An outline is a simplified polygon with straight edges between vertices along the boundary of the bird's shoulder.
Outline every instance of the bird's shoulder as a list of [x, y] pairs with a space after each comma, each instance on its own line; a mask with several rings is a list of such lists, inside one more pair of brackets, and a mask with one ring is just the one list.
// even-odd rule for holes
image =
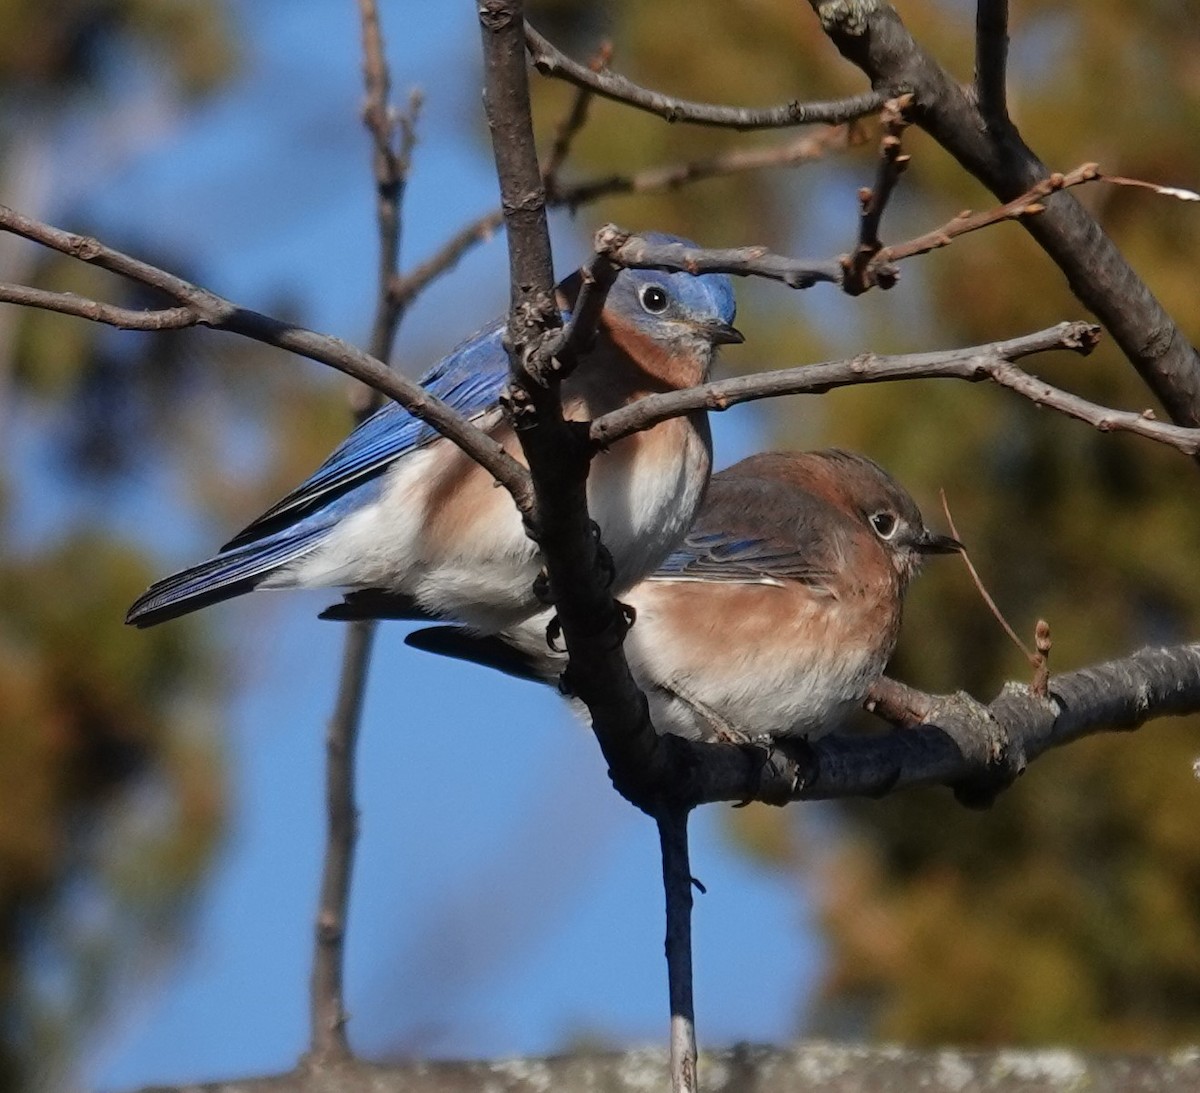
[[[438, 439], [438, 431], [391, 400], [360, 424], [328, 457], [310, 477], [236, 535], [222, 549], [229, 549], [266, 536], [313, 512], [384, 471], [393, 461]], [[469, 419], [477, 419], [493, 407], [508, 373], [508, 360], [502, 344], [503, 320], [496, 320], [459, 344], [419, 379], [420, 386]]]

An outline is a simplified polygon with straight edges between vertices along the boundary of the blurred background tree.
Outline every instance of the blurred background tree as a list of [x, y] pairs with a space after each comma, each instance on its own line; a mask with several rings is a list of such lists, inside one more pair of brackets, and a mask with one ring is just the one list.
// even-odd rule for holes
[[[221, 652], [207, 616], [139, 634], [112, 626], [170, 551], [175, 524], [200, 525], [216, 543], [314, 466], [348, 422], [342, 385], [257, 348], [200, 334], [126, 335], [62, 317], [8, 308], [0, 311], [0, 965], [0, 1090], [51, 1078], [71, 1061], [122, 979], [155, 970], [175, 951], [220, 842], [228, 808], [221, 717], [242, 676]], [[967, 813], [943, 792], [908, 793], [886, 801], [729, 812], [728, 824], [745, 853], [816, 892], [828, 948], [822, 984], [795, 1031], [968, 1043], [1069, 1042], [1150, 1048], [1200, 1036], [1200, 841], [1191, 768], [1196, 722], [1157, 725], [1139, 740], [1094, 739], [1043, 760], [988, 813]], [[961, 531], [998, 600], [1023, 633], [1044, 616], [1054, 627], [1054, 665], [1069, 667], [1200, 632], [1195, 469], [1178, 455], [1121, 435], [1102, 436], [991, 388], [929, 383], [867, 388], [770, 404], [763, 446], [858, 447], [892, 468], [935, 519], [937, 488], [945, 487]], [[76, 209], [88, 176], [46, 191], [44, 148], [91, 130], [106, 153], [159, 136], [162, 116], [219, 95], [240, 64], [235, 5], [169, 0], [0, 1], [0, 180], [4, 202], [86, 231]], [[1200, 13], [1194, 0], [1033, 0], [1013, 7], [1012, 108], [1031, 145], [1058, 170], [1097, 158], [1108, 171], [1195, 187], [1200, 178]], [[1056, 270], [1017, 226], [1006, 224], [904, 266], [898, 288], [849, 301], [826, 285], [800, 295], [754, 281], [738, 285], [746, 371], [872, 350], [909, 351], [1000, 338], [1082, 314]], [[571, 0], [538, 0], [531, 17], [579, 58], [611, 36], [617, 70], [681, 97], [752, 105], [859, 91], [862, 76], [839, 59], [799, 0], [582, 5]], [[714, 246], [761, 242], [780, 252], [827, 256], [849, 248], [857, 230], [856, 190], [874, 174], [874, 139], [815, 165], [714, 180], [664, 195], [613, 198], [578, 214], [578, 237], [605, 220], [677, 231]], [[926, 689], [966, 688], [982, 696], [1025, 670], [954, 563], [942, 563], [915, 586], [894, 674]], [[1078, 190], [1194, 341], [1200, 338], [1191, 298], [1200, 221], [1190, 208], [1127, 189]], [[608, 175], [788, 138], [680, 127], [597, 100], [565, 179]], [[910, 129], [904, 144], [914, 158], [884, 222], [893, 241], [993, 200], [921, 133]], [[901, 0], [897, 7], [918, 39], [963, 79], [970, 78], [972, 3], [967, 0]], [[1038, 362], [1049, 378], [1104, 403], [1141, 408], [1151, 401], [1130, 366], [1108, 345], [1085, 361]], [[134, 302], [115, 280], [0, 238], [0, 277]], [[106, 241], [204, 282], [190, 255], [106, 232]], [[546, 139], [572, 93], [561, 84], [534, 80], [536, 118]], [[478, 69], [473, 39], [443, 71], [470, 83]], [[253, 305], [300, 319], [311, 307], [287, 295]], [[452, 124], [483, 129], [472, 86]], [[381, 4], [387, 34], [402, 34], [397, 5]], [[466, 333], [461, 312], [438, 349]], [[1119, 100], [1098, 87], [1130, 87]]]
[[[133, 540], [115, 526], [140, 504], [135, 485], [162, 475], [184, 503], [229, 525], [312, 464], [343, 425], [323, 376], [281, 383], [283, 370], [259, 367], [257, 349], [196, 334], [132, 336], [43, 312], [5, 308], [0, 316], [0, 712], [0, 1088], [56, 1087], [118, 988], [160, 970], [178, 943], [193, 898], [221, 837], [226, 808], [218, 697], [230, 690], [231, 674], [200, 626], [187, 625], [142, 635], [110, 625], [153, 577], [154, 532]], [[225, 5], [181, 0], [75, 0], [60, 4], [7, 0], [0, 9], [0, 190], [11, 203], [81, 224], [70, 193], [48, 191], [42, 169], [47, 148], [88, 130], [95, 144], [111, 148], [145, 139], [133, 123], [148, 109], [185, 111], [223, 86], [238, 60]], [[117, 279], [4, 237], [0, 244], [3, 278], [145, 305]], [[231, 438], [266, 452], [262, 461], [230, 460]], [[41, 507], [51, 495], [61, 507], [48, 521]], [[116, 241], [150, 256], [146, 239]], [[159, 255], [159, 260], [186, 271], [185, 257]]]
[[[743, 810], [730, 819], [748, 851], [781, 868], [812, 871], [830, 951], [823, 986], [797, 1031], [924, 1043], [1029, 1044], [1055, 1042], [1146, 1050], [1200, 1037], [1200, 830], [1193, 764], [1200, 723], [1188, 719], [1154, 727], [1152, 739], [1096, 738], [1044, 760], [985, 814], [966, 812], [944, 790], [904, 793], [876, 802]], [[1200, 633], [1196, 467], [1168, 450], [1092, 431], [997, 391], [935, 382], [835, 391], [817, 400], [772, 403], [774, 445], [862, 449], [890, 467], [936, 515], [941, 487], [991, 591], [1031, 645], [1035, 619], [1051, 621], [1057, 666], [1081, 666], [1150, 643], [1186, 640]], [[1113, 173], [1194, 187], [1200, 179], [1200, 5], [1184, 0], [1043, 1], [1012, 5], [1011, 108], [1028, 143], [1056, 170], [1095, 159]], [[1061, 275], [1020, 227], [1006, 224], [904, 266], [898, 289], [849, 301], [820, 286], [796, 302], [759, 283], [738, 287], [757, 359], [746, 366], [984, 342], [1083, 314]], [[543, 21], [581, 57], [606, 33], [615, 40], [614, 67], [642, 84], [687, 98], [748, 104], [835, 97], [862, 85], [818, 31], [808, 6], [785, 0], [723, 5], [661, 0], [655, 4], [608, 6], [584, 24], [572, 3], [544, 3]], [[875, 142], [815, 166], [709, 182], [663, 197], [607, 202], [593, 216], [629, 225], [670, 220], [711, 245], [766, 244], [776, 251], [818, 255], [848, 250], [855, 238], [855, 189], [872, 181]], [[1025, 674], [1023, 659], [984, 610], [961, 567], [935, 564], [912, 592], [894, 675], [926, 689], [992, 695], [1005, 679]], [[1200, 336], [1193, 296], [1200, 221], [1188, 205], [1147, 200], [1137, 190], [1098, 187], [1080, 193], [1194, 343]], [[707, 156], [719, 148], [781, 139], [677, 126], [598, 102], [580, 156], [595, 171]], [[893, 242], [995, 200], [925, 135], [909, 129], [904, 147], [914, 158], [884, 221]], [[908, 0], [895, 4], [916, 39], [963, 81], [971, 78], [974, 2]], [[1148, 407], [1154, 400], [1111, 342], [1087, 360], [1038, 361], [1048, 379], [1108, 405]], [[563, 90], [540, 83], [544, 118]], [[1117, 98], [1097, 92], [1099, 82], [1137, 90]]]

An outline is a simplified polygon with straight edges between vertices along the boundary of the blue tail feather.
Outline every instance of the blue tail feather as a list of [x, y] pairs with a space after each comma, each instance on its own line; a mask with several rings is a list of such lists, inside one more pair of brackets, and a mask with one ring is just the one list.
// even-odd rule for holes
[[323, 523], [289, 529], [270, 538], [256, 541], [220, 554], [204, 562], [162, 579], [150, 587], [130, 608], [125, 621], [140, 628], [152, 626], [252, 590], [271, 573], [314, 548], [329, 528]]

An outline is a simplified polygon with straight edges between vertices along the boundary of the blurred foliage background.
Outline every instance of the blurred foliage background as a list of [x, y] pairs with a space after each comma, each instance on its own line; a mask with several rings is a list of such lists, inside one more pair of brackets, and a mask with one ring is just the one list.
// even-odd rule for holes
[[[785, 869], [813, 871], [830, 952], [826, 976], [801, 1031], [926, 1043], [1055, 1044], [1151, 1049], [1200, 1038], [1200, 802], [1191, 766], [1200, 737], [1196, 718], [1156, 724], [1139, 738], [1099, 737], [1043, 759], [987, 813], [968, 813], [943, 790], [904, 793], [879, 801], [739, 811], [731, 819], [748, 852]], [[803, 447], [837, 445], [863, 450], [897, 473], [939, 523], [938, 488], [945, 488], [958, 526], [994, 596], [1030, 644], [1037, 617], [1052, 623], [1055, 665], [1068, 669], [1153, 643], [1187, 640], [1200, 633], [1200, 480], [1192, 463], [1169, 450], [1090, 430], [995, 390], [944, 382], [839, 390], [814, 400], [776, 402], [772, 445]], [[1043, 1], [1012, 4], [1011, 107], [1025, 138], [1054, 170], [1097, 159], [1111, 172], [1190, 187], [1200, 182], [1200, 5], [1186, 0]], [[762, 364], [802, 363], [861, 351], [899, 352], [983, 342], [1084, 315], [1061, 275], [1018, 226], [1006, 224], [904, 265], [897, 289], [849, 301], [817, 288], [798, 301], [762, 285], [738, 286], [746, 327]], [[613, 67], [641, 83], [688, 98], [753, 105], [850, 93], [863, 85], [817, 30], [808, 5], [787, 0], [699, 5], [682, 0], [600, 7], [588, 25], [566, 1], [540, 4], [543, 21], [582, 58], [604, 34], [615, 40]], [[857, 187], [872, 181], [874, 140], [816, 165], [704, 183], [671, 196], [603, 203], [593, 219], [660, 223], [665, 202], [677, 228], [714, 246], [760, 242], [791, 254], [837, 254], [854, 244]], [[912, 590], [894, 675], [929, 690], [967, 689], [984, 698], [1027, 670], [956, 564], [933, 565]], [[1134, 190], [1096, 187], [1074, 193], [1093, 210], [1194, 343], [1200, 335], [1194, 294], [1200, 219], [1183, 203], [1150, 201]], [[717, 149], [778, 142], [779, 135], [703, 131], [597, 102], [579, 157], [593, 171], [705, 156]], [[910, 129], [904, 143], [913, 160], [885, 220], [886, 238], [895, 242], [995, 200], [925, 135]], [[1105, 404], [1141, 408], [1154, 404], [1131, 367], [1109, 343], [1085, 360], [1039, 358], [1035, 367], [1050, 380]], [[916, 38], [962, 80], [972, 76], [974, 3], [905, 0], [895, 5]], [[546, 117], [562, 89], [537, 84]], [[1117, 99], [1098, 92], [1099, 82], [1129, 89]]]
[[[169, 476], [183, 515], [233, 524], [311, 468], [345, 427], [344, 388], [310, 371], [284, 370], [254, 347], [195, 334], [129, 335], [43, 313], [2, 310], [0, 315], [0, 734], [0, 1090], [65, 1064], [118, 980], [169, 956], [221, 837], [226, 809], [218, 714], [232, 676], [203, 620], [100, 640], [96, 619], [119, 616], [155, 570], [149, 546], [118, 537], [101, 514], [128, 482]], [[1200, 838], [1192, 764], [1198, 727], [1194, 719], [1156, 725], [1137, 738], [1094, 739], [1042, 760], [987, 813], [964, 812], [944, 791], [910, 792], [883, 801], [732, 812], [730, 821], [747, 852], [779, 869], [814, 875], [830, 952], [823, 987], [797, 1031], [981, 1044], [1061, 1043], [1152, 1049], [1200, 1037]], [[1066, 668], [1200, 633], [1196, 467], [1170, 451], [1063, 420], [998, 389], [931, 383], [867, 388], [775, 404], [769, 445], [861, 448], [893, 470], [933, 513], [941, 486], [992, 592], [1023, 633], [1041, 616], [1053, 625], [1055, 666]], [[1013, 6], [1012, 107], [1029, 142], [1057, 170], [1096, 158], [1110, 172], [1195, 187], [1200, 180], [1200, 6], [1191, 0], [1034, 0]], [[139, 64], [182, 101], [201, 101], [237, 71], [236, 35], [225, 5], [184, 0], [1, 0], [0, 193], [36, 214], [28, 178], [39, 144], [63, 124], [117, 124], [125, 64]], [[756, 367], [794, 364], [870, 349], [892, 353], [1002, 338], [1082, 314], [1058, 272], [1016, 225], [1004, 225], [907, 264], [897, 289], [851, 301], [821, 287], [801, 297], [755, 282], [738, 288]], [[617, 70], [685, 98], [752, 104], [837, 96], [862, 88], [798, 0], [585, 5], [569, 0], [533, 3], [541, 28], [580, 58], [611, 36]], [[587, 223], [657, 224], [718, 246], [760, 241], [779, 251], [826, 256], [850, 247], [856, 230], [856, 189], [873, 178], [872, 140], [817, 164], [707, 182], [669, 194], [608, 200], [587, 211]], [[939, 564], [914, 587], [894, 674], [921, 687], [988, 695], [1025, 670], [954, 563]], [[1200, 220], [1191, 208], [1128, 189], [1078, 190], [1194, 342], [1200, 338], [1193, 300]], [[604, 175], [787, 138], [682, 127], [598, 100], [565, 178]], [[992, 199], [920, 132], [904, 140], [913, 160], [885, 222], [886, 238], [898, 240]], [[12, 517], [14, 415], [43, 431], [55, 458], [39, 472], [71, 501], [52, 532], [31, 536]], [[973, 6], [963, 0], [906, 0], [896, 5], [915, 35], [962, 79], [970, 78]], [[1152, 402], [1129, 365], [1108, 345], [1088, 359], [1038, 360], [1045, 377], [1104, 403], [1141, 408]], [[1, 277], [137, 303], [106, 276], [0, 240]], [[535, 80], [535, 107], [546, 138], [571, 95], [566, 86]], [[188, 276], [188, 255], [159, 255], [147, 240], [110, 239]]]
[[[218, 709], [232, 676], [201, 622], [143, 634], [110, 625], [157, 573], [150, 546], [114, 532], [109, 510], [128, 502], [128, 485], [162, 475], [188, 508], [228, 525], [312, 467], [344, 428], [345, 412], [323, 376], [293, 375], [254, 346], [196, 333], [136, 336], [45, 312], [0, 309], [0, 693], [0, 1089], [59, 1088], [80, 1045], [122, 983], [161, 972], [184, 935], [192, 899], [221, 839], [227, 806]], [[0, 187], [4, 200], [36, 214], [42, 197], [36, 185], [43, 144], [71, 126], [105, 126], [117, 140], [132, 70], [142, 72], [185, 109], [221, 88], [239, 61], [226, 6], [185, 0], [75, 0], [60, 4], [7, 0], [0, 4]], [[109, 275], [5, 238], [0, 239], [0, 278], [142, 306], [156, 303]], [[11, 501], [20, 489], [54, 491], [61, 507], [49, 528], [21, 527]], [[187, 255], [161, 254], [146, 238], [109, 240], [188, 275]], [[250, 444], [262, 446], [258, 459], [237, 458]], [[40, 443], [25, 444], [30, 422]], [[68, 208], [62, 215], [87, 230]]]

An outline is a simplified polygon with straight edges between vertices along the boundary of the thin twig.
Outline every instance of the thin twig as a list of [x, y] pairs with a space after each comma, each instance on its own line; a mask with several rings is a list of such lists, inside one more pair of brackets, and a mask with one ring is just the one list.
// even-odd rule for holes
[[1085, 164], [1064, 175], [1055, 173], [1035, 184], [1014, 200], [980, 213], [964, 212], [937, 228], [905, 242], [878, 249], [852, 285], [846, 281], [846, 270], [852, 263], [852, 256], [844, 254], [835, 259], [793, 258], [775, 254], [760, 246], [723, 249], [689, 248], [679, 244], [649, 244], [642, 238], [610, 225], [604, 237], [604, 254], [625, 267], [683, 269], [694, 274], [720, 272], [743, 276], [757, 276], [782, 282], [792, 288], [805, 289], [819, 283], [835, 283], [855, 295], [874, 285], [895, 283], [894, 263], [944, 247], [958, 237], [1004, 221], [1036, 215], [1044, 210], [1042, 199], [1067, 188], [1094, 181], [1124, 182], [1104, 175], [1094, 163]]
[[629, 193], [642, 194], [676, 190], [685, 185], [708, 179], [765, 169], [790, 166], [823, 158], [828, 152], [854, 146], [864, 139], [862, 126], [851, 124], [830, 126], [778, 145], [763, 148], [735, 149], [709, 158], [645, 169], [626, 175], [616, 175], [559, 185], [550, 197], [552, 206], [564, 206], [573, 211], [583, 205], [604, 197]]
[[[967, 550], [964, 546], [959, 552], [978, 592], [987, 607], [1012, 642], [1025, 656], [1033, 667], [1037, 665], [1036, 656], [1020, 638], [1000, 610], [983, 583]], [[944, 513], [952, 536], [961, 541], [949, 507], [947, 496], [944, 489], [939, 489], [939, 495]]]
[[932, 696], [884, 675], [872, 685], [864, 705], [866, 710], [898, 727], [911, 728], [926, 722], [932, 716], [936, 703]]
[[[628, 175], [613, 175], [566, 184], [558, 183], [547, 194], [547, 205], [575, 210], [584, 205], [608, 196], [630, 193], [643, 194], [675, 190], [686, 184], [711, 178], [776, 167], [788, 166], [821, 158], [830, 151], [854, 146], [864, 140], [862, 127], [853, 124], [846, 126], [833, 126], [774, 147], [759, 149], [734, 150], [708, 159], [650, 168]], [[482, 215], [461, 228], [427, 259], [393, 280], [390, 291], [403, 307], [433, 281], [453, 269], [470, 249], [490, 240], [503, 225], [503, 212], [497, 209]]]
[[327, 825], [317, 917], [316, 944], [311, 982], [311, 1025], [308, 1064], [317, 1067], [340, 1062], [352, 1057], [346, 1033], [346, 1013], [344, 1001], [344, 958], [347, 908], [357, 834], [358, 816], [354, 793], [355, 751], [374, 632], [371, 623], [355, 622], [348, 629], [343, 652], [337, 697], [326, 735], [326, 801]]
[[815, 123], [836, 124], [874, 113], [888, 96], [886, 92], [871, 91], [839, 101], [804, 103], [794, 101], [764, 109], [744, 108], [693, 102], [670, 97], [641, 87], [624, 77], [608, 71], [596, 71], [571, 59], [535, 30], [527, 24], [526, 37], [531, 61], [541, 74], [561, 79], [588, 89], [598, 95], [659, 116], [668, 121], [745, 130], [789, 127]]
[[665, 951], [668, 970], [670, 1014], [670, 1065], [672, 1093], [697, 1093], [697, 1049], [694, 1018], [691, 920], [693, 901], [687, 827], [689, 812], [688, 808], [664, 808], [656, 817], [660, 841], [666, 913]]
[[[559, 187], [559, 175], [568, 158], [574, 141], [586, 123], [593, 92], [588, 87], [580, 86], [575, 88], [569, 109], [557, 127], [552, 144], [542, 167], [542, 174], [548, 201], [552, 201]], [[606, 67], [612, 55], [612, 43], [605, 40], [587, 66], [593, 71], [599, 71]]]
[[890, 264], [875, 264], [870, 279], [865, 275], [883, 246], [878, 233], [884, 212], [894, 189], [911, 158], [901, 152], [901, 137], [909, 123], [903, 114], [913, 99], [910, 94], [886, 102], [882, 112], [883, 135], [881, 139], [876, 181], [873, 187], [860, 190], [859, 195], [861, 209], [859, 242], [852, 254], [843, 259], [844, 276], [842, 286], [847, 294], [855, 297], [874, 285], [886, 290], [895, 284], [898, 274]]
[[915, 379], [958, 379], [974, 382], [989, 380], [1034, 402], [1106, 432], [1127, 432], [1164, 444], [1192, 457], [1200, 453], [1200, 428], [1189, 428], [1158, 421], [1151, 410], [1139, 412], [1117, 410], [1096, 404], [1047, 383], [1015, 366], [1012, 361], [1031, 354], [1062, 349], [1086, 355], [1096, 343], [1100, 328], [1091, 323], [1066, 323], [1009, 341], [943, 352], [889, 356], [865, 354], [852, 358], [733, 378], [689, 389], [652, 395], [593, 420], [589, 433], [592, 443], [601, 451], [626, 436], [699, 409], [719, 412], [743, 402], [785, 395], [820, 394], [837, 387]]
[[975, 94], [980, 112], [990, 129], [1008, 122], [1006, 94], [1007, 60], [1009, 42], [1008, 33], [1008, 0], [978, 0], [976, 23]]
[[[1034, 180], [1045, 177], [1049, 170], [1011, 125], [994, 131], [980, 113], [974, 96], [915, 40], [890, 3], [831, 3], [826, 0], [808, 0], [823, 29], [841, 53], [866, 74], [873, 86], [914, 91], [914, 119], [965, 168], [1003, 201], [1022, 191]], [[1048, 203], [1045, 215], [1019, 220], [1065, 275], [1068, 284], [1079, 299], [1099, 319], [1178, 425], [1200, 426], [1200, 353], [1092, 216], [1069, 194], [1058, 194]]]
[[[394, 400], [456, 444], [507, 489], [522, 512], [531, 510], [532, 495], [527, 471], [495, 441], [446, 404], [413, 381], [395, 373], [375, 357], [333, 336], [321, 334], [243, 307], [168, 272], [102, 244], [94, 238], [67, 232], [24, 216], [0, 204], [0, 229], [28, 239], [58, 252], [118, 274], [163, 293], [179, 305], [129, 314], [126, 310], [96, 303], [94, 319], [119, 328], [156, 329], [155, 322], [171, 327], [202, 326], [233, 333], [312, 359], [368, 384]], [[0, 285], [0, 302], [18, 303], [88, 318], [78, 298], [63, 294], [32, 294], [23, 286]], [[187, 310], [191, 320], [184, 324], [179, 307]]]
[[[344, 988], [345, 935], [357, 833], [355, 764], [363, 701], [376, 626], [370, 619], [351, 623], [345, 638], [337, 699], [326, 737], [326, 828], [310, 994], [310, 1066], [324, 1066], [353, 1056], [347, 1036]], [[369, 345], [372, 357], [387, 362], [404, 309], [387, 291], [397, 267], [401, 239], [403, 197], [411, 161], [421, 100], [418, 92], [411, 93], [408, 112], [396, 119], [390, 100], [390, 74], [376, 0], [358, 0], [362, 34], [363, 72], [366, 95], [362, 118], [372, 141], [372, 167], [375, 184], [379, 248], [376, 304]], [[379, 393], [371, 387], [357, 388], [351, 397], [357, 420], [362, 421], [378, 405]]]

